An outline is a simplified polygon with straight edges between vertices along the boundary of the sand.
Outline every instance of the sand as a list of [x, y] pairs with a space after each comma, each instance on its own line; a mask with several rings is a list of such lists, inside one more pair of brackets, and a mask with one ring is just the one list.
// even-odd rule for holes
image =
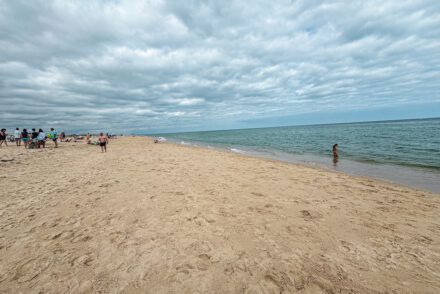
[[369, 179], [303, 166], [213, 150], [169, 144], [153, 144], [150, 139], [137, 137], [111, 140], [107, 154], [100, 153], [99, 147], [80, 143], [63, 143], [55, 150], [51, 142], [45, 150], [27, 150], [10, 146], [0, 149], [0, 293], [440, 293], [440, 195]]

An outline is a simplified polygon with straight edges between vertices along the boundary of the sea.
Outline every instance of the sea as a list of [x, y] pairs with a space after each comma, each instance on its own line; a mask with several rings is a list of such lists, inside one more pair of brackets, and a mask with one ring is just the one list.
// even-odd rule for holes
[[[430, 191], [440, 193], [440, 118], [425, 119], [329, 124], [226, 130], [178, 133], [155, 134], [159, 139], [176, 143], [225, 150], [251, 156], [255, 156], [325, 168], [356, 175], [366, 176]], [[332, 156], [332, 145], [338, 143], [339, 157], [337, 161]]]

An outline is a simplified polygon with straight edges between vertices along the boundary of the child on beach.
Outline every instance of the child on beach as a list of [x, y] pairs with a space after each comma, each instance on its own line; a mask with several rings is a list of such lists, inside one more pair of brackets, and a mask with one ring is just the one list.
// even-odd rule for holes
[[107, 136], [105, 136], [101, 131], [99, 138], [98, 137], [99, 144], [101, 148], [102, 153], [103, 152], [106, 152], [106, 145], [108, 144], [108, 140]]

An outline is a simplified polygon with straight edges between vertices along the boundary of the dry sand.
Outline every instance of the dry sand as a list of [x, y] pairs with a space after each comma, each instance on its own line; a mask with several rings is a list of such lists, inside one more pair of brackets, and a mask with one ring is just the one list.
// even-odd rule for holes
[[0, 147], [0, 159], [13, 161], [0, 161], [0, 293], [440, 293], [440, 195], [339, 173], [219, 151], [169, 144], [154, 144], [147, 138], [124, 138], [110, 141], [109, 153], [101, 154], [99, 148], [81, 143], [61, 143], [60, 149], [29, 150], [13, 147]]

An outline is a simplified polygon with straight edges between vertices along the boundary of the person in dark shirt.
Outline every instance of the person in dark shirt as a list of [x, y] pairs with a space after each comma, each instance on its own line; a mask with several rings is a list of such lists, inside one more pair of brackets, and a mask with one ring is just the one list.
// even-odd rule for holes
[[29, 140], [29, 134], [27, 130], [28, 129], [23, 129], [23, 131], [21, 133], [21, 140], [23, 143], [25, 148], [27, 149], [27, 147]]
[[0, 148], [3, 143], [5, 144], [5, 146], [9, 146], [7, 144], [7, 136], [6, 129], [1, 129], [0, 132]]
[[31, 138], [33, 143], [35, 143], [35, 145], [36, 145], [38, 141], [37, 137], [38, 138], [39, 131], [38, 133], [34, 127], [32, 130]]

